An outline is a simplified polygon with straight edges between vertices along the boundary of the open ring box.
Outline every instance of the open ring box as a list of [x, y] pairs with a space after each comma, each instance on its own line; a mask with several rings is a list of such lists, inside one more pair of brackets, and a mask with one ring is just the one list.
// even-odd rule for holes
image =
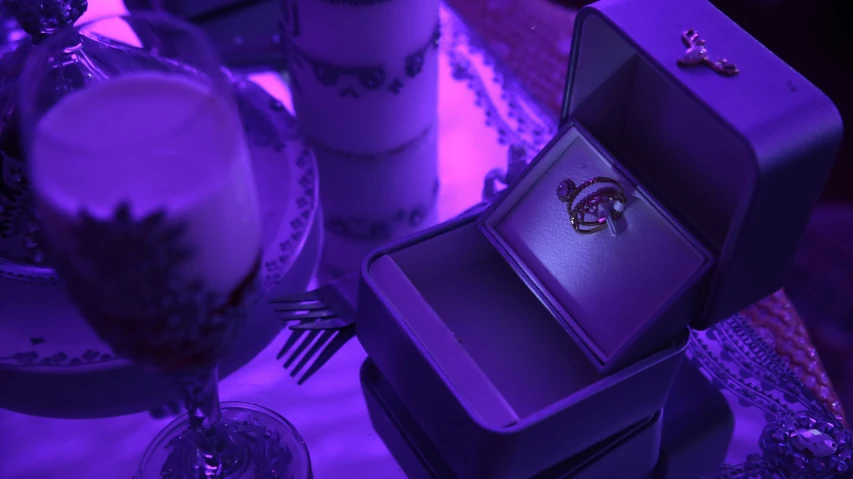
[[[657, 479], [682, 479], [697, 475], [676, 475], [685, 472], [678, 462], [685, 454], [678, 454], [673, 457], [664, 454], [658, 449], [662, 442], [662, 419], [659, 413], [621, 431], [615, 435], [536, 475], [533, 479], [599, 479], [608, 478], [631, 479], [650, 479], [649, 471], [657, 471], [657, 464], [664, 464]], [[360, 374], [365, 400], [372, 425], [395, 459], [408, 479], [454, 479], [458, 478], [436, 447], [429, 439], [382, 375], [368, 357], [362, 366]], [[686, 471], [697, 471], [691, 467]]]
[[[364, 262], [357, 320], [358, 337], [374, 363], [458, 477], [528, 478], [657, 413], [665, 403], [692, 328], [706, 328], [780, 288], [810, 214], [828, 174], [841, 139], [841, 121], [832, 101], [705, 0], [604, 0], [582, 9], [576, 18], [561, 130], [514, 183], [483, 214], [454, 220], [372, 253]], [[614, 229], [583, 236], [572, 229], [565, 205], [555, 195], [560, 182], [568, 178], [577, 183], [600, 176], [618, 180], [629, 200]], [[688, 29], [698, 30], [710, 62], [682, 67]], [[741, 71], [728, 77], [710, 67], [716, 55], [727, 56]]]

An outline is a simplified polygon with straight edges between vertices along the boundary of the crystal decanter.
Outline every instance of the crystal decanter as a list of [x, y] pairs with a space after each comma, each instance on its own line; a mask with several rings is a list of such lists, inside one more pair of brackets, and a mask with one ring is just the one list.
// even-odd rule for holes
[[[18, 81], [25, 60], [32, 49], [42, 40], [63, 27], [73, 24], [87, 9], [87, 0], [4, 0], [0, 14], [6, 33], [8, 49], [0, 58], [0, 275], [20, 279], [52, 278], [51, 271], [45, 267], [48, 259], [40, 237], [39, 225], [33, 210], [32, 197], [26, 174], [25, 160], [20, 143], [16, 114]], [[63, 72], [58, 75], [57, 87], [61, 87], [68, 79], [62, 77], [71, 72]], [[79, 63], [73, 67], [80, 76], [89, 69]], [[16, 29], [15, 25], [19, 26], [23, 33]]]
[[23, 31], [15, 18], [9, 11], [5, 3], [0, 2], [0, 57], [4, 56], [15, 49], [20, 40], [27, 36]]
[[[41, 238], [39, 223], [34, 212], [24, 153], [20, 145], [20, 136], [17, 122], [18, 82], [23, 65], [29, 53], [48, 37], [63, 28], [74, 24], [87, 10], [88, 0], [3, 0], [2, 7], [7, 13], [6, 18], [15, 19], [23, 32], [14, 49], [0, 57], [0, 278], [29, 281], [54, 280], [55, 276], [49, 265], [49, 255]], [[63, 51], [63, 58], [56, 62], [51, 72], [50, 90], [55, 91], [57, 100], [67, 91], [80, 88], [90, 79], [108, 78], [131, 66], [168, 70], [181, 67], [174, 63], [167, 62], [97, 35], [75, 36]], [[144, 44], [148, 39], [144, 32], [135, 32]]]

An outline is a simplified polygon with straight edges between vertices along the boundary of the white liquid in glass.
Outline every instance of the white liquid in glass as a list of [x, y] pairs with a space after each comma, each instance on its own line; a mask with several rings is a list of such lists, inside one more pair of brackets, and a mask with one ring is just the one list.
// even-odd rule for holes
[[185, 278], [203, 280], [212, 292], [228, 294], [245, 279], [257, 262], [261, 243], [261, 227], [256, 194], [244, 133], [237, 112], [206, 84], [188, 77], [154, 72], [140, 72], [120, 76], [70, 94], [45, 114], [36, 128], [30, 157], [31, 177], [44, 227], [54, 251], [61, 253], [64, 248], [73, 248], [67, 241], [69, 228], [79, 221], [81, 209], [99, 219], [109, 219], [121, 203], [129, 204], [133, 217], [139, 218], [163, 209], [169, 220], [183, 222], [187, 227], [184, 241], [195, 253], [181, 273]]

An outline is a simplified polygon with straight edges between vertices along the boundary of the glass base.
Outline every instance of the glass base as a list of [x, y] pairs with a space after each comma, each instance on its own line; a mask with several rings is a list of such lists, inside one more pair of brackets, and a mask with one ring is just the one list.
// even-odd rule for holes
[[[213, 434], [202, 437], [196, 432], [190, 430], [188, 417], [185, 412], [162, 430], [147, 449], [140, 465], [136, 479], [312, 479], [312, 473], [307, 446], [294, 427], [280, 415], [266, 408], [241, 402], [222, 402], [221, 407], [222, 421]], [[200, 444], [208, 445], [201, 449]]]

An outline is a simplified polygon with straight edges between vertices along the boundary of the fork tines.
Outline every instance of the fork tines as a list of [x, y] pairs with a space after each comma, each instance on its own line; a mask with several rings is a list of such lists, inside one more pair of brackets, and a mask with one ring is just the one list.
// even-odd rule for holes
[[273, 310], [280, 314], [281, 319], [285, 321], [302, 320], [312, 320], [336, 317], [335, 313], [319, 298], [312, 292], [302, 294], [291, 296], [285, 299], [275, 299], [270, 301], [273, 305]]
[[285, 356], [284, 368], [290, 370], [290, 376], [298, 379], [296, 383], [301, 385], [321, 368], [351, 339], [355, 336], [354, 317], [354, 310], [341, 296], [337, 290], [338, 284], [334, 283], [312, 291], [284, 296], [270, 301], [274, 311], [279, 314], [281, 319], [289, 324], [290, 334], [277, 356], [279, 360]]
[[[355, 336], [355, 329], [354, 324], [340, 329], [315, 329], [311, 330], [299, 329], [292, 329], [290, 335], [277, 356], [278, 360], [290, 352], [282, 367], [290, 370], [290, 376], [297, 379], [297, 384], [301, 385], [317, 372], [321, 368], [351, 339]], [[310, 361], [311, 364], [300, 377], [299, 375]]]

